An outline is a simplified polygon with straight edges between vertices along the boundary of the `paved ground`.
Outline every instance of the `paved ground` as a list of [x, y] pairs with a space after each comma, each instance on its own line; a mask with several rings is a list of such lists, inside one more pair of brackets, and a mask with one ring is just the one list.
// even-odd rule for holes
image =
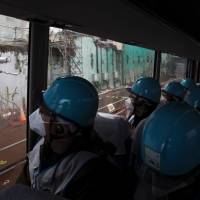
[[4, 127], [0, 132], [0, 139], [1, 137], [0, 144], [0, 188], [13, 183], [15, 180], [21, 169], [21, 165], [16, 165], [19, 161], [24, 160], [26, 152], [26, 126], [24, 125], [17, 124], [14, 126]]

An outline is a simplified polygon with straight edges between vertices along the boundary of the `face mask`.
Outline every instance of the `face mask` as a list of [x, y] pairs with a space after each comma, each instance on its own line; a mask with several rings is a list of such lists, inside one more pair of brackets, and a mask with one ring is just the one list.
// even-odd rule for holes
[[34, 111], [30, 116], [29, 114], [29, 125], [31, 130], [35, 132], [39, 135], [43, 137], [46, 135], [44, 124], [44, 123], [41, 116], [39, 112], [39, 107], [38, 109]]
[[133, 112], [134, 108], [132, 102], [130, 98], [127, 98], [125, 101], [125, 106], [126, 110], [130, 112], [130, 113]]

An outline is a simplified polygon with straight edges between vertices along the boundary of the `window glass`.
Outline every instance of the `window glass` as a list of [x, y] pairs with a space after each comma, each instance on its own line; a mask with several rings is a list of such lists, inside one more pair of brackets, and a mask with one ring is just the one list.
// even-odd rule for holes
[[93, 36], [82, 34], [76, 32], [50, 27], [50, 39], [49, 60], [48, 83], [49, 85], [57, 77], [68, 74], [80, 76], [90, 81], [95, 86], [99, 93], [99, 101], [100, 99], [99, 111], [113, 113], [117, 113], [121, 112], [121, 108], [124, 107], [124, 100], [128, 95], [125, 89], [124, 89], [126, 85], [130, 85], [140, 76], [153, 76], [154, 56], [154, 51], [147, 49], [121, 43], [114, 41], [108, 40]]
[[187, 59], [180, 57], [172, 55], [166, 53], [162, 53], [161, 58], [160, 76], [160, 81], [162, 86], [163, 85], [171, 81], [175, 80], [179, 81], [184, 78], [185, 78], [186, 75]]
[[0, 93], [0, 164], [0, 188], [14, 183], [24, 163], [26, 152], [26, 122], [27, 100], [27, 82], [28, 60], [28, 50], [27, 52], [28, 42], [29, 24], [28, 22], [5, 16], [0, 15], [0, 86], [1, 84]]
[[[130, 62], [127, 64], [123, 63], [124, 73], [125, 73], [124, 78], [125, 84], [131, 84], [138, 78], [142, 76], [148, 76], [152, 77], [153, 76], [154, 60], [154, 56], [155, 52], [152, 50], [135, 46], [129, 45], [125, 45], [124, 43], [123, 54], [128, 55], [129, 55], [130, 59]], [[150, 59], [153, 62], [149, 62]]]

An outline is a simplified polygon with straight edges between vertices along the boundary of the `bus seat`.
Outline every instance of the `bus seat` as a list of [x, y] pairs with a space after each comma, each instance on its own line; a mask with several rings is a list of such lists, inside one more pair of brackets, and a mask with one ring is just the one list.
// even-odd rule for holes
[[125, 168], [128, 164], [129, 154], [128, 149], [126, 145], [130, 135], [129, 131], [128, 124], [125, 119], [121, 116], [114, 114], [110, 114], [106, 113], [98, 112], [96, 116], [95, 123], [94, 127], [100, 138], [105, 142], [109, 142], [115, 146], [116, 150], [114, 158], [118, 166]]
[[94, 127], [98, 134], [102, 139], [105, 142], [111, 142], [116, 148], [116, 155], [121, 155], [126, 154], [126, 148], [124, 143], [129, 136], [129, 132], [128, 125], [124, 118], [121, 116], [114, 114], [113, 114], [98, 112], [96, 116], [95, 123]]

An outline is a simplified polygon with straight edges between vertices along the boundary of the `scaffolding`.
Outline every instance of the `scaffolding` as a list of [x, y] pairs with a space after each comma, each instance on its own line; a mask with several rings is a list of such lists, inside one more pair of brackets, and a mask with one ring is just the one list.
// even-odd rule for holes
[[62, 66], [60, 67], [63, 67], [63, 74], [72, 75], [83, 76], [82, 55], [82, 38], [80, 34], [67, 30], [62, 30], [54, 34], [53, 31], [50, 36], [50, 56], [52, 59], [53, 55], [53, 49], [58, 49], [62, 57]]

